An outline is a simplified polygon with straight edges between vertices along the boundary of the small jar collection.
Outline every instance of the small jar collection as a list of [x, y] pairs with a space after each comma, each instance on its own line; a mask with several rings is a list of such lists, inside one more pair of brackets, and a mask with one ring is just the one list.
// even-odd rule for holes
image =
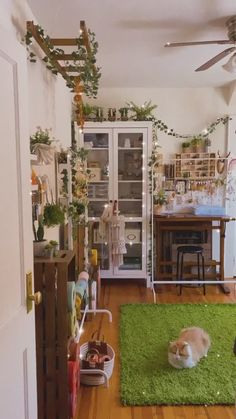
[[117, 109], [112, 107], [108, 108], [107, 113], [107, 119], [104, 115], [104, 109], [101, 107], [96, 107], [96, 114], [94, 120], [100, 122], [107, 120], [113, 122], [117, 120], [126, 121], [129, 119], [128, 114], [129, 108], [127, 107], [120, 108], [117, 113]]

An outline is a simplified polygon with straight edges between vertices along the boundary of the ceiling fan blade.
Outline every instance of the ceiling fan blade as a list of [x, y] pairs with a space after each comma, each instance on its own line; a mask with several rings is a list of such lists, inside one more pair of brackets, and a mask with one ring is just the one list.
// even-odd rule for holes
[[177, 42], [171, 43], [167, 42], [164, 46], [167, 47], [171, 47], [188, 46], [200, 45], [213, 44], [222, 44], [220, 45], [229, 44], [234, 44], [234, 42], [229, 40], [217, 40], [213, 41], [202, 41], [184, 42]]
[[215, 56], [208, 61], [206, 62], [201, 66], [195, 70], [196, 72], [201, 71], [203, 71], [209, 68], [215, 64], [226, 56], [233, 52], [236, 48], [236, 47], [230, 47], [232, 48], [228, 48]]

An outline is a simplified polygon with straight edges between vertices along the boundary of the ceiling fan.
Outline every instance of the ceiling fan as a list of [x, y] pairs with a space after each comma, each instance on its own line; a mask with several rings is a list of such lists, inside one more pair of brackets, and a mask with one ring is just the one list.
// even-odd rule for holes
[[225, 24], [228, 30], [228, 39], [226, 40], [201, 41], [185, 42], [179, 42], [169, 43], [169, 42], [165, 44], [165, 47], [169, 47], [190, 46], [200, 45], [213, 44], [217, 44], [222, 45], [231, 44], [235, 45], [235, 46], [227, 48], [226, 49], [210, 59], [210, 60], [206, 62], [194, 71], [202, 71], [206, 70], [231, 53], [236, 50], [236, 15], [234, 15], [227, 20]]

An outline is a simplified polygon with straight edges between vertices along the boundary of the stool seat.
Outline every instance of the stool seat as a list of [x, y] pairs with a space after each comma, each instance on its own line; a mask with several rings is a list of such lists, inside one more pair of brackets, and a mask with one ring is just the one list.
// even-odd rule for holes
[[199, 253], [203, 252], [203, 248], [200, 246], [194, 246], [190, 245], [192, 246], [179, 246], [177, 249], [178, 252], [187, 253]]
[[[190, 245], [186, 245], [184, 246], [178, 246], [177, 249], [177, 257], [176, 276], [176, 280], [179, 281], [184, 279], [184, 255], [189, 254], [194, 254], [198, 257], [197, 258], [198, 280], [201, 280], [200, 263], [200, 258], [201, 256], [201, 261], [202, 279], [204, 282], [205, 278], [205, 267], [203, 251], [204, 251], [203, 247], [199, 246]], [[183, 284], [180, 284], [180, 295], [182, 294], [182, 290]], [[203, 290], [205, 296], [205, 285], [203, 282]]]

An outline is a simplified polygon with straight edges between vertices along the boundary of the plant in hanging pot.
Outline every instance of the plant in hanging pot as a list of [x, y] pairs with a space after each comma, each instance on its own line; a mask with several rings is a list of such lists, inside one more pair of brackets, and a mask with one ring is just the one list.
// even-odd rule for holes
[[32, 154], [36, 154], [39, 162], [43, 164], [49, 164], [53, 162], [54, 158], [55, 151], [55, 147], [52, 144], [53, 140], [54, 141], [51, 137], [50, 133], [50, 129], [43, 129], [39, 126], [38, 125], [36, 132], [30, 136], [30, 150]]
[[64, 222], [65, 217], [65, 213], [63, 209], [59, 204], [55, 203], [47, 203], [44, 208], [43, 219], [43, 224], [48, 228], [63, 224]]
[[165, 207], [168, 202], [168, 200], [163, 189], [161, 189], [156, 193], [154, 193], [153, 198], [153, 213], [156, 215], [158, 215], [165, 211]]

